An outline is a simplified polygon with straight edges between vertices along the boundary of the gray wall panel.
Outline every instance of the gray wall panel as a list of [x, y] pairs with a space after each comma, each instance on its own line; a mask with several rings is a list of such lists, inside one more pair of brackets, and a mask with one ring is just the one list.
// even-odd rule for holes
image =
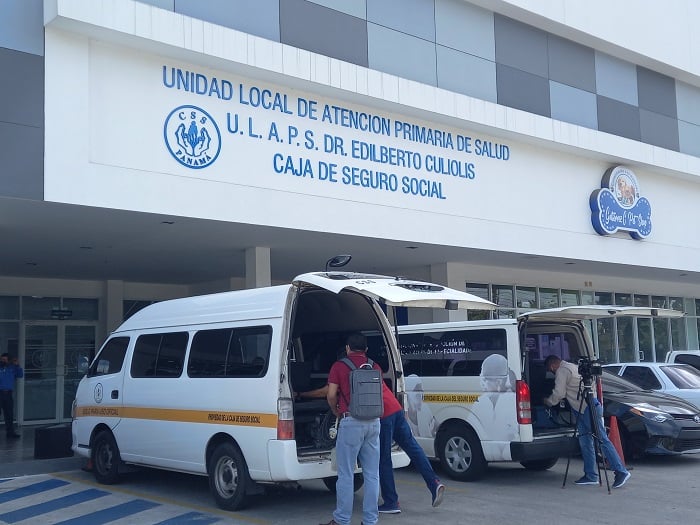
[[492, 102], [497, 102], [496, 79], [496, 63], [442, 46], [437, 46], [437, 85], [442, 88]]
[[552, 81], [550, 83], [551, 118], [560, 120], [593, 129], [597, 129], [597, 106], [596, 95], [587, 91], [575, 88]]
[[0, 0], [0, 48], [7, 48], [37, 55], [44, 55], [44, 49], [43, 0]]
[[594, 93], [596, 92], [595, 54], [592, 49], [561, 38], [553, 35], [548, 35], [549, 78], [557, 82]]
[[639, 108], [622, 102], [598, 95], [597, 98], [598, 122], [598, 130], [639, 141], [641, 138]]
[[679, 149], [681, 152], [700, 157], [700, 125], [691, 124], [683, 121], [678, 121], [679, 133]]
[[547, 33], [503, 16], [496, 14], [494, 18], [496, 58], [496, 62], [514, 68], [543, 77], [548, 78]]
[[468, 53], [495, 62], [494, 16], [492, 12], [470, 5], [461, 0], [436, 0], [435, 5], [436, 43], [451, 48]]
[[44, 131], [43, 127], [34, 127], [3, 122], [0, 122], [0, 158], [2, 158], [2, 169], [0, 169], [0, 195], [12, 197], [43, 200], [43, 187]]
[[38, 127], [43, 126], [44, 112], [44, 57], [36, 55], [0, 48], [0, 102], [0, 121], [22, 124]]
[[677, 101], [678, 119], [687, 122], [700, 125], [700, 88], [686, 84], [676, 80], [676, 91]]
[[204, 2], [200, 0], [175, 0], [175, 11], [182, 14], [200, 19], [216, 24], [235, 29], [275, 41], [279, 41], [279, 0], [208, 0]]
[[640, 119], [641, 141], [650, 144], [678, 151], [679, 149], [678, 122], [676, 119], [640, 108]]
[[433, 0], [367, 0], [367, 21], [430, 41], [435, 42], [435, 9]]
[[637, 67], [639, 107], [660, 114], [675, 118], [677, 117], [675, 79], [637, 65]]
[[367, 21], [302, 0], [284, 0], [281, 4], [280, 16], [281, 26], [281, 42], [290, 45], [366, 67], [368, 63], [367, 54]]
[[370, 68], [431, 85], [437, 85], [436, 72], [436, 45], [422, 39], [367, 22], [368, 36], [368, 60]]
[[142, 3], [148, 4], [165, 10], [174, 11], [175, 7], [175, 0], [136, 0]]
[[632, 105], [638, 105], [637, 71], [636, 65], [610, 56], [596, 51], [595, 61], [596, 73], [596, 92], [601, 95], [613, 99]]
[[333, 9], [358, 18], [365, 19], [367, 15], [366, 0], [307, 0], [318, 5]]
[[504, 105], [545, 116], [550, 117], [550, 98], [549, 81], [545, 78], [518, 70], [501, 64], [497, 64], [497, 85], [498, 103]]

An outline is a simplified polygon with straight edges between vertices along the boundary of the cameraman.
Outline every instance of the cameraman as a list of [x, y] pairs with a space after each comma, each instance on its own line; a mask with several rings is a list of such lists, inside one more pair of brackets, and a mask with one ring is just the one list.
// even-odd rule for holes
[[[555, 386], [551, 395], [543, 400], [546, 406], [556, 406], [564, 397], [568, 402], [577, 421], [577, 430], [584, 466], [584, 476], [574, 482], [578, 485], [595, 485], [599, 484], [591, 419], [582, 390], [583, 380], [576, 365], [563, 360], [555, 355], [550, 355], [544, 360], [545, 370], [555, 374]], [[615, 474], [612, 488], [619, 488], [632, 476], [626, 469], [604, 429], [602, 406], [595, 396], [595, 390], [591, 389], [595, 414], [596, 434], [599, 438], [601, 450]]]

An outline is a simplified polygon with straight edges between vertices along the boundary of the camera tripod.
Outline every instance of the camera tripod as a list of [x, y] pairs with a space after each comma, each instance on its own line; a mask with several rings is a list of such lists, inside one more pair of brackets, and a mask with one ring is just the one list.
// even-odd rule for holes
[[[607, 470], [605, 466], [605, 457], [603, 453], [602, 446], [601, 432], [605, 432], [605, 428], [601, 428], [601, 417], [598, 417], [597, 407], [592, 389], [593, 381], [593, 377], [582, 377], [579, 387], [580, 402], [574, 423], [574, 438], [582, 438], [585, 434], [579, 434], [579, 417], [590, 417], [589, 425], [597, 469], [598, 479], [598, 484], [600, 484], [601, 474], [601, 470], [604, 472], [608, 493], [610, 493], [610, 483]], [[570, 451], [567, 459], [567, 463], [562, 488], [566, 485], [572, 452]], [[587, 413], [584, 413], [584, 401], [588, 409]], [[582, 448], [581, 452], [584, 457], [584, 467], [585, 465], [585, 453]]]

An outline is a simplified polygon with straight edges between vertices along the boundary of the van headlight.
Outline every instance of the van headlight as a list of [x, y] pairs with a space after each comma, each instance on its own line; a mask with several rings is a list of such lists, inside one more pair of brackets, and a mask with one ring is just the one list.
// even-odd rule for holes
[[666, 421], [673, 420], [673, 417], [669, 414], [658, 409], [649, 404], [641, 403], [642, 404], [631, 405], [630, 412], [640, 416], [646, 419], [649, 419], [656, 422], [662, 423]]

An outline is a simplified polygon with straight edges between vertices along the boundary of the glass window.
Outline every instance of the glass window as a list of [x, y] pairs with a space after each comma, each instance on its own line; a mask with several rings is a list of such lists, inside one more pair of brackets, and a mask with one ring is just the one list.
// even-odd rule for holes
[[660, 296], [652, 296], [651, 305], [654, 308], [668, 308], [668, 304], [669, 304], [666, 297]]
[[617, 331], [618, 353], [620, 362], [633, 362], [637, 361], [634, 343], [633, 318], [629, 317], [621, 317], [617, 319]]
[[147, 377], [179, 377], [182, 371], [189, 333], [183, 332], [174, 333], [150, 334], [139, 336], [135, 346], [131, 366], [131, 376], [136, 378]]
[[675, 350], [685, 349], [688, 348], [687, 344], [685, 326], [685, 319], [681, 318], [672, 318], [670, 320], [672, 341], [672, 348]]
[[682, 389], [700, 389], [700, 373], [694, 368], [688, 365], [679, 365], [677, 366], [666, 366], [660, 367], [662, 372], [668, 377], [677, 388]]
[[632, 294], [626, 293], [614, 293], [615, 300], [614, 304], [621, 306], [632, 306]]
[[489, 355], [496, 354], [506, 357], [506, 332], [502, 329], [477, 329], [418, 333], [404, 333], [399, 336], [399, 348], [405, 375], [434, 376], [480, 376], [482, 364]]
[[269, 359], [272, 331], [270, 326], [254, 327], [253, 328], [204, 330], [197, 332], [193, 338], [188, 365], [188, 376], [193, 377], [261, 377], [266, 373]]
[[685, 311], [683, 298], [679, 297], [670, 297], [669, 300], [671, 309], [683, 312]]
[[579, 294], [579, 292], [575, 290], [561, 290], [561, 306], [575, 306], [581, 304]]
[[655, 357], [654, 352], [654, 341], [652, 337], [652, 318], [637, 318], [637, 331], [639, 355], [639, 361], [648, 361], [653, 362]]
[[596, 305], [613, 305], [613, 294], [610, 292], [594, 292], [594, 300]]
[[613, 328], [613, 319], [597, 319], [596, 322], [599, 358], [605, 362], [612, 363], [618, 361], [615, 351], [615, 340]]
[[536, 298], [536, 289], [533, 287], [516, 287], [516, 304], [518, 308], [529, 309], [533, 309], [537, 307]]
[[26, 320], [48, 320], [52, 319], [52, 311], [55, 309], [60, 309], [61, 306], [59, 297], [47, 297], [25, 296], [22, 299], [22, 317]]
[[557, 289], [547, 288], [540, 288], [539, 291], [540, 304], [540, 308], [555, 308], [560, 306], [559, 297], [559, 292]]
[[129, 337], [115, 337], [107, 341], [90, 367], [87, 374], [90, 377], [117, 373], [121, 370], [129, 343]]
[[654, 373], [650, 368], [641, 366], [627, 366], [623, 372], [622, 377], [646, 390], [660, 389], [662, 385], [657, 378]]
[[19, 307], [19, 297], [15, 296], [0, 296], [0, 319], [11, 320], [19, 320], [20, 316]]
[[513, 287], [505, 285], [493, 285], [493, 301], [499, 306], [506, 308], [514, 308], [514, 300]]
[[594, 293], [585, 291], [581, 293], [581, 305], [591, 305], [595, 304]]
[[98, 320], [99, 304], [97, 299], [64, 298], [62, 302], [62, 308], [71, 311], [72, 313], [69, 319], [74, 320], [89, 320], [94, 321]]
[[[489, 284], [467, 283], [466, 286], [466, 291], [483, 299], [490, 300], [489, 289]], [[479, 320], [490, 319], [491, 315], [489, 310], [470, 310], [467, 311], [467, 316], [468, 320]]]
[[649, 307], [650, 305], [650, 297], [647, 295], [641, 295], [635, 294], [634, 297], [634, 306], [637, 307]]
[[6, 352], [13, 357], [18, 357], [19, 323], [17, 322], [0, 322], [0, 354]]
[[663, 319], [655, 318], [653, 321], [653, 326], [655, 349], [655, 353], [656, 361], [664, 361], [669, 350], [669, 324], [668, 319]]

